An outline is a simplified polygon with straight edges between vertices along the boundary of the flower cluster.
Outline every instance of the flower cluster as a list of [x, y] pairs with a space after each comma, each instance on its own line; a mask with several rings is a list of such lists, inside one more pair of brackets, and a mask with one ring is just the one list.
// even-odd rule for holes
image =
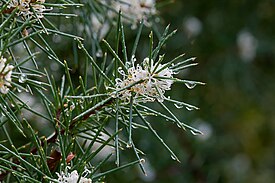
[[[102, 14], [94, 12], [92, 13], [88, 12], [83, 18], [87, 19], [87, 16], [90, 22], [90, 26], [78, 26], [79, 32], [84, 32], [89, 36], [96, 37], [94, 38], [100, 39], [104, 38], [111, 28], [113, 23], [117, 21], [117, 16], [119, 11], [122, 11], [122, 16], [121, 21], [126, 24], [131, 25], [132, 29], [135, 29], [140, 21], [143, 20], [145, 26], [151, 26], [150, 19], [153, 15], [155, 15], [157, 11], [155, 7], [155, 0], [133, 0], [129, 1], [123, 0], [101, 0], [98, 2], [107, 8], [103, 9], [104, 13]], [[84, 12], [76, 10], [76, 14], [82, 14]]]
[[8, 93], [9, 89], [8, 87], [11, 87], [11, 80], [12, 70], [14, 67], [12, 65], [6, 64], [6, 58], [1, 57], [0, 60], [0, 91], [3, 95], [4, 94]]
[[126, 102], [129, 102], [132, 96], [134, 102], [152, 102], [156, 99], [161, 102], [166, 98], [164, 97], [165, 91], [170, 90], [173, 83], [173, 72], [167, 65], [163, 65], [158, 62], [154, 65], [153, 60], [149, 61], [149, 58], [145, 58], [142, 64], [142, 66], [138, 64], [134, 66], [135, 59], [133, 57], [132, 66], [127, 70], [127, 74], [119, 67], [119, 72], [123, 77], [124, 79], [116, 78], [116, 91], [120, 91], [118, 92], [120, 99]]
[[144, 20], [144, 24], [147, 26], [150, 26], [149, 20], [148, 20], [150, 16], [156, 14], [155, 1], [156, 0], [132, 0], [131, 2], [129, 1], [123, 0], [125, 1], [114, 1], [112, 2], [112, 6], [117, 12], [120, 10], [126, 18], [122, 19], [126, 22], [132, 24], [132, 28], [135, 29], [137, 24], [142, 20]]
[[43, 12], [47, 9], [40, 3], [44, 3], [46, 1], [44, 0], [11, 0], [8, 6], [7, 5], [8, 9], [13, 9], [18, 7], [19, 11], [17, 14], [19, 16], [29, 17], [33, 15], [33, 11], [30, 9], [32, 8], [36, 14], [38, 18], [43, 18]]
[[[75, 170], [70, 173], [67, 171], [71, 168], [70, 167], [66, 167], [65, 170], [65, 172], [62, 171], [59, 175], [59, 173], [56, 173], [58, 177], [57, 181], [60, 183], [78, 183], [79, 175], [77, 171]], [[83, 174], [87, 174], [80, 178], [80, 179], [79, 183], [92, 183], [92, 180], [88, 178], [85, 178], [86, 175], [90, 173], [91, 172], [87, 169], [85, 169]]]

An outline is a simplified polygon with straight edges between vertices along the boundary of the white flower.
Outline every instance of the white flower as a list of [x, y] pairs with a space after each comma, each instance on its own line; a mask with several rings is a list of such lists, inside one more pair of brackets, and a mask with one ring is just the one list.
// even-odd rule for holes
[[[142, 65], [137, 64], [137, 66], [134, 66], [134, 61], [131, 67], [127, 71], [127, 75], [120, 67], [118, 72], [123, 76], [124, 79], [116, 78], [116, 91], [118, 91], [119, 97], [126, 102], [129, 102], [131, 97], [133, 97], [134, 102], [152, 102], [156, 99], [161, 102], [163, 101], [164, 97], [165, 91], [170, 90], [173, 83], [173, 71], [168, 67], [159, 63], [155, 64], [151, 60], [151, 67], [149, 62], [149, 58], [145, 58]], [[126, 87], [127, 89], [122, 90]]]
[[[112, 23], [116, 22], [117, 14], [121, 9], [122, 15], [122, 22], [128, 24], [132, 25], [132, 28], [135, 29], [140, 21], [144, 19], [144, 26], [150, 26], [151, 24], [149, 18], [157, 13], [155, 6], [155, 0], [133, 0], [129, 1], [123, 0], [101, 0], [100, 3], [109, 8], [104, 9], [104, 13], [102, 14], [97, 13], [93, 12], [89, 15], [84, 16], [90, 20], [90, 26], [78, 27], [80, 32], [86, 31], [85, 33], [96, 38], [101, 39], [105, 37], [110, 30]], [[82, 13], [81, 11], [76, 13]]]
[[[151, 26], [149, 19], [152, 15], [155, 15], [157, 11], [155, 7], [155, 0], [133, 0], [129, 1], [123, 0], [111, 0], [113, 1], [107, 0], [102, 0], [101, 3], [106, 5], [106, 6], [110, 7], [108, 12], [106, 14], [109, 19], [111, 19], [115, 18], [117, 13], [121, 10], [122, 14], [122, 21], [126, 23], [131, 24], [133, 29], [135, 29], [136, 28], [138, 23], [142, 20], [144, 20], [144, 24], [147, 26]], [[113, 12], [115, 11], [116, 13]]]
[[43, 12], [47, 10], [44, 6], [40, 4], [45, 2], [45, 0], [37, 0], [34, 2], [31, 0], [11, 0], [11, 1], [7, 7], [10, 9], [13, 8], [17, 8], [18, 6], [19, 12], [16, 14], [20, 16], [21, 15], [25, 17], [28, 17], [33, 15], [33, 11], [32, 13], [31, 8], [32, 7], [36, 14], [38, 18], [43, 18]]
[[250, 32], [246, 31], [242, 31], [238, 34], [237, 39], [237, 44], [239, 52], [240, 57], [245, 61], [247, 62], [252, 61], [256, 57], [256, 53], [258, 45], [258, 41]]
[[6, 58], [1, 57], [0, 60], [0, 91], [3, 95], [4, 94], [8, 93], [9, 89], [8, 87], [11, 87], [11, 80], [12, 70], [14, 67], [12, 65], [6, 64]]
[[201, 33], [202, 29], [202, 24], [200, 20], [198, 18], [194, 17], [190, 17], [186, 19], [184, 23], [184, 28], [186, 32], [189, 37], [193, 37], [197, 36]]
[[129, 1], [123, 0], [119, 0], [121, 1], [113, 1], [112, 3], [112, 7], [118, 12], [120, 9], [122, 13], [126, 18], [121, 19], [127, 23], [131, 23], [132, 24], [132, 28], [135, 29], [138, 22], [139, 22], [144, 19], [144, 23], [146, 26], [150, 26], [149, 20], [148, 20], [150, 16], [156, 14], [155, 1], [156, 0], [133, 0]]
[[[58, 177], [57, 181], [60, 183], [77, 183], [78, 179], [79, 179], [79, 175], [77, 171], [78, 170], [75, 170], [70, 173], [67, 171], [71, 168], [70, 167], [66, 167], [65, 170], [65, 172], [61, 171], [61, 173], [56, 173]], [[81, 177], [79, 183], [92, 183], [92, 180], [88, 178], [86, 178], [85, 179], [85, 175], [84, 176], [84, 177]], [[84, 174], [86, 174], [86, 175], [90, 173], [90, 171], [89, 170], [85, 168], [83, 175]]]

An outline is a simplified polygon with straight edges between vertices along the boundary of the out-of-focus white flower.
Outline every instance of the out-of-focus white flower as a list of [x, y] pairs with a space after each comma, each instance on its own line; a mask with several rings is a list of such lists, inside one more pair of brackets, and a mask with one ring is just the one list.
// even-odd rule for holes
[[242, 31], [238, 34], [237, 39], [237, 44], [239, 52], [240, 57], [245, 61], [247, 62], [251, 61], [255, 58], [256, 54], [257, 44], [257, 40], [250, 32], [246, 31]]
[[121, 1], [112, 1], [112, 7], [118, 12], [120, 9], [124, 17], [126, 18], [121, 19], [124, 21], [132, 24], [132, 28], [135, 29], [139, 21], [144, 20], [144, 24], [147, 26], [150, 26], [149, 19], [149, 17], [155, 14], [156, 14], [155, 1], [156, 0], [133, 0], [129, 1], [123, 0], [119, 0]]
[[[61, 171], [59, 175], [59, 173], [56, 173], [58, 177], [57, 181], [60, 183], [77, 183], [79, 178], [79, 174], [78, 174], [77, 170], [72, 171], [71, 173], [67, 171], [71, 168], [70, 167], [66, 167], [65, 170], [65, 172]], [[91, 172], [87, 169], [85, 169], [83, 175], [84, 173], [84, 176], [80, 178], [80, 179], [79, 183], [92, 183], [92, 180], [88, 178], [85, 178], [85, 176], [86, 176]]]
[[43, 18], [43, 12], [47, 10], [44, 5], [40, 4], [45, 2], [45, 0], [37, 0], [34, 2], [31, 0], [11, 0], [8, 6], [6, 7], [9, 9], [13, 8], [17, 8], [18, 6], [19, 12], [16, 14], [20, 16], [21, 15], [25, 17], [29, 17], [33, 15], [31, 8], [32, 7], [36, 14], [38, 18]]
[[173, 71], [164, 65], [159, 63], [153, 64], [153, 60], [149, 61], [149, 58], [145, 58], [142, 64], [142, 66], [138, 64], [134, 67], [135, 58], [132, 59], [132, 65], [127, 71], [127, 75], [120, 67], [118, 72], [123, 76], [124, 79], [116, 78], [116, 91], [126, 88], [128, 88], [119, 92], [119, 98], [125, 101], [125, 102], [129, 102], [132, 96], [134, 102], [152, 102], [156, 99], [161, 102], [164, 100], [164, 95], [165, 91], [170, 90], [173, 83]]
[[4, 94], [8, 93], [9, 89], [8, 87], [11, 87], [11, 80], [12, 70], [14, 67], [12, 65], [6, 64], [6, 58], [1, 57], [0, 60], [0, 91], [3, 95]]
[[103, 16], [100, 21], [99, 18], [99, 17], [94, 15], [93, 13], [90, 17], [91, 19], [91, 23], [92, 27], [90, 28], [94, 35], [94, 37], [96, 37], [100, 39], [102, 39], [108, 32], [110, 28], [110, 23], [108, 21], [104, 20]]
[[203, 134], [198, 136], [198, 139], [203, 140], [208, 140], [213, 134], [213, 128], [210, 123], [207, 122], [201, 119], [197, 119], [199, 120], [196, 120], [192, 126], [193, 126], [197, 129], [203, 133]]
[[[252, 163], [250, 158], [247, 154], [243, 154], [242, 153], [238, 154], [231, 158], [230, 164], [226, 165], [228, 166], [228, 170], [233, 171], [231, 172], [239, 178], [242, 177], [246, 177], [248, 172], [252, 167]], [[235, 180], [237, 180], [236, 178]]]
[[140, 21], [143, 20], [145, 26], [151, 26], [150, 20], [149, 20], [151, 16], [156, 14], [155, 0], [133, 0], [129, 1], [123, 0], [100, 0], [99, 2], [108, 8], [104, 9], [105, 13], [101, 14], [102, 15], [93, 13], [89, 15], [90, 27], [79, 27], [79, 31], [81, 32], [85, 31], [85, 33], [96, 38], [100, 40], [105, 37], [110, 30], [111, 26], [114, 22], [117, 22], [113, 20], [116, 19], [119, 11], [121, 10], [122, 14], [122, 19], [120, 20], [124, 23], [132, 25], [132, 28], [135, 29]]
[[153, 182], [156, 178], [156, 171], [147, 158], [146, 160], [145, 160], [142, 162], [144, 166], [145, 171], [146, 169], [146, 174], [145, 176], [141, 169], [138, 170], [140, 170], [139, 173], [139, 177], [145, 182]]
[[188, 35], [190, 37], [194, 37], [200, 34], [202, 30], [202, 24], [200, 20], [198, 18], [194, 17], [191, 17], [187, 18], [184, 22], [184, 29]]

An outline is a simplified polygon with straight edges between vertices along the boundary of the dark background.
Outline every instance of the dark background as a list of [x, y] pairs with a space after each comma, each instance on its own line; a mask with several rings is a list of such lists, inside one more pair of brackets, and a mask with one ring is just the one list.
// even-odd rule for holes
[[172, 182], [179, 183], [186, 182], [190, 183], [208, 182], [212, 183], [221, 182], [240, 183], [247, 182], [251, 183], [274, 182], [275, 178], [275, 144], [274, 137], [275, 123], [274, 102], [275, 98], [274, 67], [275, 47], [274, 40], [275, 1], [269, 0], [255, 0], [251, 1], [239, 0], [226, 1], [222, 0], [203, 0], [197, 1], [180, 0], [159, 9], [160, 14], [164, 25], [171, 24], [172, 29], [178, 29], [178, 33], [172, 37], [163, 51], [166, 55], [166, 61], [182, 53], [186, 53], [186, 57], [197, 57], [198, 66], [191, 68], [178, 77], [186, 79], [192, 79], [207, 82], [206, 86], [199, 86], [191, 90], [187, 89], [181, 84], [174, 84], [173, 93], [169, 93], [172, 97], [198, 106], [201, 110], [195, 111], [188, 111], [183, 108], [174, 110], [181, 120], [202, 130], [205, 135], [201, 137], [195, 136], [188, 132], [184, 132], [178, 128], [155, 119], [151, 123], [180, 158], [181, 163], [175, 162], [151, 134], [144, 134], [140, 137], [140, 145], [147, 155], [148, 175], [146, 179], [138, 174], [134, 168], [118, 173], [107, 179], [107, 182]]

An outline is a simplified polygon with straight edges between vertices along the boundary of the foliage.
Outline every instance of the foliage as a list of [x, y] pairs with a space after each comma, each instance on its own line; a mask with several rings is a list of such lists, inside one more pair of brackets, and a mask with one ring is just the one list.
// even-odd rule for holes
[[[170, 98], [167, 94], [174, 83], [180, 83], [191, 89], [197, 85], [205, 83], [180, 78], [180, 71], [196, 65], [193, 58], [186, 58], [183, 53], [173, 59], [168, 59], [161, 53], [163, 48], [176, 31], [169, 31], [169, 25], [160, 33], [158, 26], [153, 20], [156, 15], [155, 4], [130, 3], [119, 1], [83, 1], [75, 2], [68, 0], [47, 1], [41, 0], [3, 0], [1, 4], [0, 46], [1, 66], [0, 84], [1, 88], [0, 156], [0, 181], [8, 182], [100, 182], [112, 173], [137, 164], [146, 175], [143, 147], [136, 144], [136, 137], [148, 131], [163, 147], [174, 160], [180, 161], [176, 154], [159, 134], [152, 125], [154, 117], [161, 117], [161, 121], [173, 124], [180, 129], [187, 130], [196, 135], [201, 134], [200, 131], [183, 122], [174, 114], [173, 110], [184, 107], [188, 110], [199, 109], [190, 104]], [[142, 39], [146, 40], [147, 47], [143, 59], [139, 52], [139, 44]], [[127, 28], [136, 29], [133, 41], [126, 41]], [[145, 26], [152, 27], [156, 32], [149, 32], [149, 38], [142, 33]], [[120, 2], [121, 12], [116, 6]]]

